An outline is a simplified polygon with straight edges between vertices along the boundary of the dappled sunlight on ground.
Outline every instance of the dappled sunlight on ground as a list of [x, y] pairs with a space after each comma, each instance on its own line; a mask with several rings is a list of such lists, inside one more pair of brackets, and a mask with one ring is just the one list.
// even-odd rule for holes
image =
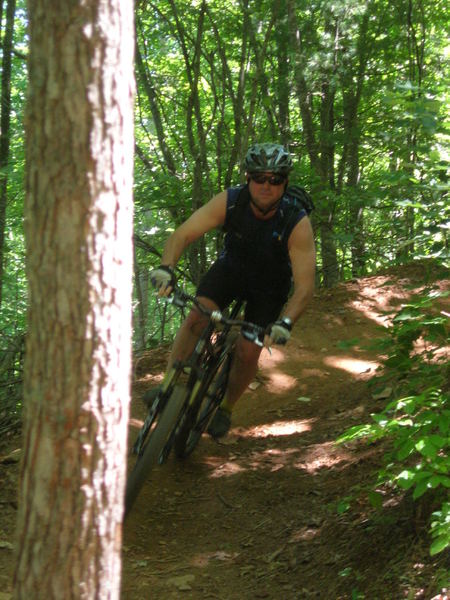
[[214, 469], [210, 475], [211, 478], [226, 477], [230, 476], [235, 475], [244, 471], [247, 470], [248, 467], [240, 465], [239, 463], [232, 461], [224, 461]]
[[397, 310], [403, 301], [407, 301], [410, 296], [410, 292], [406, 288], [402, 289], [399, 285], [392, 285], [392, 281], [390, 277], [380, 276], [367, 279], [370, 283], [359, 288], [357, 299], [349, 302], [349, 306], [361, 312], [365, 317], [369, 318], [378, 324], [384, 327], [389, 327], [392, 312]]
[[314, 474], [319, 470], [325, 468], [331, 468], [343, 462], [347, 463], [353, 460], [352, 454], [343, 448], [338, 446], [333, 442], [324, 442], [326, 443], [310, 446], [303, 454], [302, 461], [294, 464], [293, 467], [299, 469], [305, 470], [308, 474]]
[[373, 308], [367, 307], [366, 300], [357, 300], [350, 302], [350, 306], [360, 312], [366, 317], [372, 320], [381, 326], [387, 328], [390, 323], [390, 317], [387, 315], [380, 315], [378, 307]]
[[297, 378], [291, 376], [286, 374], [279, 371], [270, 371], [270, 379], [266, 385], [267, 388], [270, 393], [282, 393], [294, 388], [299, 384]]
[[359, 374], [371, 372], [375, 372], [380, 365], [378, 362], [356, 359], [352, 357], [334, 356], [328, 356], [324, 358], [324, 363], [329, 366], [334, 368], [341, 369], [350, 373], [359, 375]]
[[[349, 464], [354, 461], [354, 456], [342, 446], [338, 446], [333, 442], [327, 442], [304, 447], [297, 436], [292, 441], [293, 446], [281, 448], [277, 447], [254, 450], [244, 456], [239, 453], [230, 453], [226, 459], [219, 456], [208, 455], [204, 462], [211, 470], [209, 477], [214, 478], [228, 477], [248, 471], [264, 471], [273, 472], [288, 468], [303, 471], [312, 476], [322, 469], [330, 469], [341, 463]], [[292, 435], [312, 429], [307, 421], [301, 422], [284, 422], [284, 428], [276, 435]], [[274, 433], [266, 433], [271, 430], [271, 425], [248, 429], [246, 437], [258, 437], [258, 431], [265, 432], [264, 438]], [[281, 425], [273, 423], [273, 428]], [[274, 443], [279, 443], [274, 435]]]
[[254, 427], [245, 430], [240, 428], [239, 433], [240, 437], [259, 438], [264, 438], [270, 436], [284, 436], [296, 434], [311, 430], [311, 425], [314, 421], [314, 419], [310, 419], [306, 420], [301, 420], [279, 421], [272, 423]]

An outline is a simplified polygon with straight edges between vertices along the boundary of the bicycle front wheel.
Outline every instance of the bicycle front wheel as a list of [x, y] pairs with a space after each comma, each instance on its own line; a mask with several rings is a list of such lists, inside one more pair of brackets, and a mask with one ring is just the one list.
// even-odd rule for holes
[[147, 442], [142, 453], [137, 459], [134, 467], [129, 474], [127, 479], [125, 497], [125, 510], [124, 517], [126, 517], [134, 504], [136, 499], [152, 468], [158, 463], [164, 449], [178, 421], [188, 392], [184, 386], [176, 385], [173, 391], [148, 438]]
[[224, 361], [220, 364], [212, 379], [206, 389], [200, 392], [201, 396], [195, 406], [189, 408], [185, 415], [179, 430], [175, 439], [174, 446], [175, 453], [178, 458], [185, 458], [190, 455], [197, 445], [223, 398], [226, 390], [231, 362], [232, 358], [232, 354], [227, 354]]

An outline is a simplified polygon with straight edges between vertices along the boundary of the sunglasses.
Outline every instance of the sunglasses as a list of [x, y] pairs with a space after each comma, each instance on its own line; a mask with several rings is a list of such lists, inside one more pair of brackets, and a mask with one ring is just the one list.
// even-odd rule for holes
[[280, 185], [286, 182], [286, 177], [282, 175], [266, 175], [259, 173], [252, 173], [254, 174], [249, 174], [249, 178], [253, 181], [258, 184], [263, 184], [267, 182], [271, 185], [276, 186]]

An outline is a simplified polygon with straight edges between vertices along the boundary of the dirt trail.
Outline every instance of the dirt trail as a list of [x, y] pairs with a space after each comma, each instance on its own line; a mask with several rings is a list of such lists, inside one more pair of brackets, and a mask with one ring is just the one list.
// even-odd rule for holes
[[[406, 301], [424, 273], [423, 268], [411, 267], [339, 286], [333, 291], [319, 293], [297, 326], [287, 348], [263, 354], [259, 379], [263, 382], [255, 391], [247, 391], [235, 411], [231, 435], [221, 444], [205, 436], [195, 453], [182, 464], [173, 459], [153, 474], [125, 528], [123, 600], [158, 599], [299, 599], [315, 598], [344, 599], [369, 598], [373, 599], [430, 598], [435, 595], [444, 576], [438, 561], [427, 557], [427, 540], [417, 537], [411, 507], [393, 500], [380, 517], [375, 515], [364, 499], [339, 516], [336, 506], [351, 493], [351, 488], [370, 481], [383, 453], [383, 447], [338, 447], [333, 443], [337, 436], [353, 424], [363, 422], [384, 403], [373, 399], [367, 384], [382, 358], [364, 346], [378, 336], [390, 310]], [[139, 398], [153, 377], [143, 369], [142, 378], [136, 382], [135, 409], [139, 413]], [[349, 350], [340, 350], [337, 342], [358, 338], [359, 344]], [[152, 376], [160, 376], [160, 359]]]
[[[333, 440], [350, 426], [367, 421], [370, 414], [382, 408], [383, 400], [374, 400], [367, 385], [382, 357], [365, 345], [378, 336], [388, 313], [420, 288], [424, 269], [420, 264], [342, 285], [331, 291], [319, 292], [296, 327], [287, 348], [262, 355], [258, 389], [246, 392], [235, 411], [231, 434], [220, 444], [205, 436], [194, 454], [183, 463], [171, 458], [162, 468], [156, 469], [134, 507], [124, 531], [122, 600], [217, 599], [221, 600], [266, 599], [302, 600], [307, 598], [393, 600], [404, 598], [430, 600], [445, 582], [444, 557], [429, 558], [427, 538], [417, 536], [413, 511], [409, 503], [387, 498], [384, 513], [376, 515], [364, 497], [339, 515], [336, 507], [351, 494], [351, 489], [371, 481], [384, 452], [383, 446], [336, 446]], [[157, 350], [139, 364], [134, 389], [132, 412], [135, 419], [143, 417], [142, 395], [161, 375], [166, 355]], [[0, 514], [0, 540], [11, 540], [15, 517], [14, 501], [4, 500]], [[14, 496], [18, 467], [0, 464], [1, 500]], [[0, 546], [0, 590], [10, 591], [12, 551]], [[337, 343], [358, 338], [358, 344], [344, 351]]]

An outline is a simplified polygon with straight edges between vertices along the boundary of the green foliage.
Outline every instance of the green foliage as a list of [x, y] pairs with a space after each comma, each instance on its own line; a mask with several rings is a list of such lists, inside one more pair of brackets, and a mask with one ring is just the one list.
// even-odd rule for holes
[[437, 554], [447, 548], [450, 542], [450, 502], [443, 502], [441, 509], [433, 513], [431, 524], [431, 533], [433, 540], [430, 550], [431, 555]]
[[[136, 99], [135, 234], [147, 243], [147, 248], [135, 246], [135, 347], [144, 347], [172, 335], [162, 310], [156, 307], [148, 283], [148, 271], [157, 264], [167, 235], [216, 192], [242, 181], [242, 158], [248, 144], [256, 139], [280, 141], [289, 144], [296, 164], [291, 178], [313, 192], [317, 210], [313, 216], [319, 256], [319, 278], [324, 279], [325, 266], [322, 250], [334, 245], [341, 279], [377, 271], [381, 267], [421, 257], [437, 257], [444, 262], [448, 253], [448, 223], [449, 215], [446, 144], [448, 140], [448, 85], [444, 53], [447, 15], [442, 3], [425, 2], [408, 10], [387, 10], [386, 2], [354, 0], [333, 2], [293, 2], [291, 15], [287, 3], [221, 1], [195, 2], [158, 0], [152, 3], [136, 3], [137, 44], [143, 64], [136, 64], [137, 95]], [[26, 286], [23, 232], [24, 174], [24, 103], [27, 91], [26, 57], [28, 50], [26, 3], [18, 0], [15, 25], [11, 109], [11, 151], [9, 163], [3, 299], [0, 315], [0, 332], [13, 335], [26, 329]], [[183, 281], [195, 281], [213, 260], [221, 246], [221, 233], [212, 233], [191, 253], [185, 253], [178, 266]], [[300, 94], [301, 83], [306, 88], [314, 144], [310, 144]], [[355, 264], [354, 247], [361, 241], [359, 263]], [[358, 177], [350, 184], [352, 167]], [[349, 160], [353, 143], [355, 164]], [[300, 47], [295, 46], [294, 39], [301, 39]], [[298, 71], [305, 80], [299, 83]]]
[[[410, 391], [408, 395], [390, 402], [381, 412], [372, 415], [373, 422], [352, 427], [339, 438], [338, 443], [364, 438], [371, 442], [383, 439], [390, 440], [392, 449], [383, 468], [379, 471], [377, 485], [388, 484], [405, 491], [411, 491], [413, 500], [417, 500], [433, 490], [441, 490], [447, 495], [450, 488], [450, 409], [448, 389], [443, 388], [448, 385], [447, 363], [439, 350], [448, 343], [446, 320], [436, 309], [436, 300], [445, 295], [432, 291], [417, 297], [398, 312], [394, 318], [385, 347], [390, 351], [385, 363], [386, 374], [382, 377], [396, 380], [399, 390]], [[434, 514], [430, 532], [434, 539], [430, 552], [434, 555], [450, 545], [449, 504], [445, 502], [439, 511]], [[373, 489], [370, 493], [370, 500], [373, 506], [381, 507], [381, 496]]]

